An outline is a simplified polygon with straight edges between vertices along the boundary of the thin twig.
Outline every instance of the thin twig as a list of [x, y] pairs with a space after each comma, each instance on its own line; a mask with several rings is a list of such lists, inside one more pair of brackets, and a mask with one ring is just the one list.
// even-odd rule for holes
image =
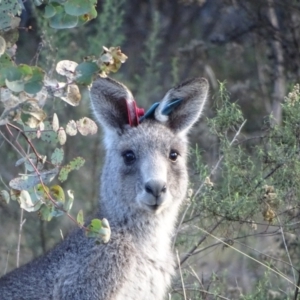
[[1, 136], [5, 139], [7, 143], [11, 145], [18, 154], [22, 157], [24, 157], [24, 156], [14, 144], [5, 136], [1, 130], [0, 131]]
[[[202, 237], [201, 238], [194, 247], [190, 250], [188, 252], [185, 256], [181, 259], [180, 264], [181, 265], [190, 257], [199, 246], [199, 245], [203, 243], [207, 237], [209, 235], [223, 222], [225, 218], [222, 218], [215, 224], [213, 228]], [[177, 265], [177, 269], [179, 266], [180, 265]]]
[[298, 277], [297, 286], [295, 290], [294, 299], [295, 300], [297, 300], [299, 291], [300, 281], [300, 271], [298, 271]]
[[7, 126], [8, 128], [8, 126], [13, 128], [19, 132], [25, 139], [26, 141], [30, 146], [32, 150], [35, 154], [38, 160], [41, 156], [40, 155], [37, 151], [34, 146], [30, 140], [24, 132], [23, 130], [22, 130], [18, 127], [10, 123], [8, 123]]
[[[186, 288], [186, 290], [197, 292], [205, 293], [209, 295], [211, 295], [218, 298], [225, 300], [231, 300], [231, 299], [217, 294], [212, 292], [209, 292], [206, 290], [191, 288]], [[175, 289], [174, 288], [172, 292], [175, 292], [180, 293], [178, 292], [182, 290]]]
[[197, 274], [191, 266], [188, 267], [191, 269], [191, 270], [193, 274], [196, 278], [199, 283], [199, 285], [203, 288], [204, 288], [203, 284], [201, 280]]
[[[29, 158], [29, 162], [34, 169], [39, 179], [44, 191], [49, 199], [55, 207], [56, 208], [64, 212], [75, 224], [79, 225], [78, 223], [73, 216], [69, 214], [66, 210], [57, 205], [56, 201], [53, 198], [50, 194], [43, 181], [41, 175], [39, 171], [31, 160]], [[33, 151], [37, 157], [38, 160], [40, 157], [34, 146], [23, 131], [19, 128], [18, 127], [13, 125], [13, 124], [8, 123], [9, 126], [17, 130], [26, 140]], [[20, 148], [23, 150], [24, 154], [23, 154], [17, 149], [15, 145], [10, 142], [0, 130], [0, 133], [7, 142], [19, 153], [21, 157], [26, 157], [27, 155], [24, 150], [24, 149]], [[83, 226], [79, 226], [82, 228], [87, 231], [89, 229]], [[13, 136], [12, 132], [10, 131], [8, 125], [7, 127], [9, 133]], [[19, 143], [18, 143], [20, 147], [21, 147]]]
[[173, 240], [172, 249], [174, 249], [177, 237], [182, 224], [185, 218], [186, 214], [189, 209], [191, 205], [191, 201], [187, 206], [184, 212], [178, 225], [176, 229], [175, 236], [174, 234]]
[[21, 210], [20, 221], [19, 230], [18, 241], [16, 255], [16, 264], [17, 268], [19, 267], [20, 255], [20, 248], [22, 233], [23, 226], [26, 221], [26, 219], [23, 219], [24, 214], [24, 210], [22, 208]]
[[178, 250], [176, 250], [176, 254], [179, 270], [181, 280], [182, 288], [184, 296], [184, 300], [187, 300], [185, 290], [183, 278], [181, 270], [180, 262], [179, 253], [178, 255]]
[[8, 261], [10, 252], [8, 249], [7, 254], [5, 267], [3, 276], [4, 275], [7, 273], [8, 263]]
[[299, 288], [299, 285], [297, 285], [293, 282], [281, 272], [277, 271], [266, 264], [245, 253], [241, 251], [235, 247], [229, 244], [220, 238], [217, 237], [212, 234], [204, 229], [199, 227], [199, 229], [205, 233], [206, 235], [210, 235], [213, 238], [224, 244], [226, 246], [232, 249], [250, 259], [263, 266], [272, 272], [278, 275], [294, 286], [294, 287]]
[[282, 237], [283, 242], [287, 255], [289, 261], [292, 267], [292, 271], [294, 279], [294, 283], [296, 284], [296, 277], [293, 265], [291, 259], [288, 249], [285, 238], [282, 225], [281, 224], [280, 218], [279, 218], [277, 214], [277, 219], [280, 226], [280, 230]]

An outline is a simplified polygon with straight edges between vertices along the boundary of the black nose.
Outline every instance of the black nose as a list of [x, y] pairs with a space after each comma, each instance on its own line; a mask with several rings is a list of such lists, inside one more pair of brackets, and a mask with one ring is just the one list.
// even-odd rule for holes
[[155, 197], [159, 197], [162, 193], [165, 193], [167, 189], [166, 184], [164, 181], [156, 180], [149, 180], [145, 185], [145, 189], [147, 193], [151, 194]]

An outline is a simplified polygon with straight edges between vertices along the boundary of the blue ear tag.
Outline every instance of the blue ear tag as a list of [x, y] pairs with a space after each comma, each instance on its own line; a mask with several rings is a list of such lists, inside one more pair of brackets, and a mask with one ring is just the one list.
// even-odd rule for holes
[[161, 102], [157, 102], [153, 104], [145, 114], [145, 115], [140, 118], [139, 121], [140, 122], [141, 122], [145, 119], [151, 117], [153, 117], [154, 113], [156, 109], [160, 103]]
[[[173, 110], [175, 108], [182, 102], [182, 99], [174, 99], [164, 107], [161, 113], [164, 115], [169, 115]], [[145, 114], [145, 115], [139, 118], [139, 122], [141, 122], [145, 120], [147, 118], [154, 117], [154, 114], [157, 107], [159, 106], [160, 102], [157, 102], [153, 104]]]
[[174, 109], [182, 102], [182, 99], [175, 99], [173, 100], [165, 106], [161, 112], [164, 115], [169, 115], [173, 110]]

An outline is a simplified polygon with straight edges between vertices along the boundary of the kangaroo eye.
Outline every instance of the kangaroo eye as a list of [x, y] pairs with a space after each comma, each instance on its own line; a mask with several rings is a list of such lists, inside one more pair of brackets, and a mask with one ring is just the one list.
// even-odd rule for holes
[[124, 162], [126, 165], [130, 165], [133, 164], [136, 159], [134, 152], [131, 150], [127, 150], [122, 153], [122, 154], [124, 161]]
[[171, 150], [169, 154], [169, 159], [173, 162], [175, 162], [177, 159], [179, 155], [179, 153], [175, 150]]

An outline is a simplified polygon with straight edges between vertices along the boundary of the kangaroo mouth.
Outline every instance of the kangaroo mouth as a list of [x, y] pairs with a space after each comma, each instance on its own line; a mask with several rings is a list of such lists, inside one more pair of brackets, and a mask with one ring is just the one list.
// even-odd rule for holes
[[152, 205], [148, 205], [147, 203], [147, 207], [151, 209], [149, 210], [157, 211], [160, 206], [161, 205], [156, 204]]
[[146, 209], [147, 207], [148, 212], [155, 214], [159, 214], [163, 209], [163, 205], [156, 204], [152, 205], [146, 204]]

